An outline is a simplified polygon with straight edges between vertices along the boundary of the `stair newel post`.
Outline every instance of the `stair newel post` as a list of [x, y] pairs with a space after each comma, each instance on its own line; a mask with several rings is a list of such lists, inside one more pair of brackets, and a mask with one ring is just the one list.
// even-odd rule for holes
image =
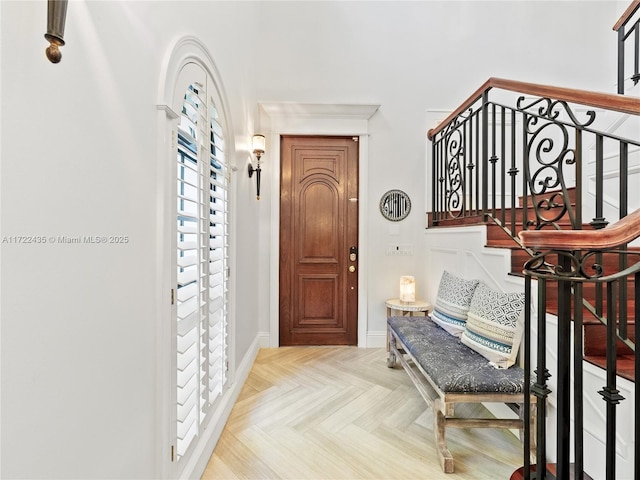
[[595, 156], [595, 212], [596, 216], [589, 224], [595, 229], [600, 229], [605, 227], [608, 223], [604, 217], [603, 208], [604, 210], [604, 196], [603, 192], [604, 188], [604, 139], [602, 135], [596, 135], [595, 142]]
[[606, 408], [606, 480], [615, 480], [616, 476], [616, 405], [625, 398], [618, 393], [616, 380], [617, 354], [616, 313], [616, 280], [607, 281], [606, 287], [607, 297], [607, 315], [606, 382], [606, 386], [599, 393], [607, 403]]
[[523, 170], [522, 183], [522, 229], [526, 231], [529, 227], [527, 216], [529, 198], [530, 173], [527, 125], [530, 117], [523, 111], [522, 126], [522, 166]]
[[537, 343], [536, 347], [537, 355], [536, 381], [531, 390], [536, 397], [537, 411], [536, 438], [536, 480], [544, 480], [546, 477], [546, 400], [548, 395], [551, 391], [548, 388], [546, 383], [550, 375], [546, 367], [546, 279], [539, 277], [538, 282], [537, 328]]
[[[583, 137], [581, 128], [576, 128], [575, 133], [575, 206], [573, 219], [575, 219], [572, 228], [576, 230], [582, 229], [582, 186], [583, 164], [582, 160], [583, 158]], [[567, 194], [564, 200], [568, 208], [571, 208], [571, 203]]]
[[[480, 126], [482, 122], [479, 114], [475, 114], [472, 118], [475, 118], [475, 145], [474, 149], [476, 166], [475, 167], [475, 213], [478, 214], [482, 208], [480, 194], [481, 196], [481, 180], [480, 175], [482, 170], [482, 162], [480, 144], [481, 135]], [[482, 218], [486, 221], [486, 216]]]
[[[619, 300], [620, 307], [619, 312], [619, 328], [621, 338], [627, 339], [627, 280], [625, 276], [620, 279]], [[619, 175], [619, 219], [628, 216], [628, 175]], [[628, 143], [621, 141], [619, 145], [619, 152], [620, 172], [628, 172], [629, 164]], [[626, 244], [619, 247], [620, 252], [619, 257], [619, 270], [621, 271], [627, 268], [628, 264], [626, 250], [627, 246]]]
[[431, 209], [433, 213], [432, 216], [432, 223], [436, 224], [437, 218], [437, 202], [436, 204], [437, 180], [438, 171], [437, 164], [437, 153], [436, 142], [434, 138], [431, 143], [431, 176], [432, 196], [432, 200]]
[[[568, 479], [570, 470], [570, 418], [571, 396], [570, 367], [571, 291], [571, 282], [558, 275], [558, 321], [557, 344], [557, 383], [556, 387], [557, 399], [557, 442], [556, 446], [557, 458], [557, 478]], [[563, 272], [571, 272], [571, 260], [566, 251], [558, 254], [558, 271]]]
[[[634, 435], [635, 439], [634, 444], [634, 479], [638, 480], [640, 477], [640, 397], [636, 389], [636, 393], [634, 396], [634, 423]], [[636, 272], [634, 277], [635, 281], [634, 286], [635, 296], [634, 319], [640, 319], [640, 272]], [[635, 384], [636, 386], [640, 384], [640, 354], [636, 348], [634, 352], [635, 378]]]
[[584, 476], [583, 428], [584, 417], [583, 396], [583, 287], [583, 282], [576, 282], [574, 285], [574, 314], [573, 337], [574, 391], [574, 430], [575, 480], [583, 480]]
[[[502, 225], [506, 225], [506, 192], [507, 194], [506, 185], [506, 147], [505, 130], [506, 132], [505, 119], [506, 111], [504, 106], [502, 106], [500, 112], [501, 113], [500, 118], [501, 125], [500, 126], [500, 149], [501, 171], [500, 175], [501, 189], [501, 219]], [[512, 235], [515, 235], [516, 231], [512, 231]]]
[[516, 235], [516, 208], [517, 190], [516, 186], [518, 169], [516, 165], [516, 111], [512, 109], [511, 112], [511, 146], [510, 150], [511, 158], [511, 164], [508, 173], [510, 177], [511, 193], [511, 204], [510, 229], [514, 236]]
[[[496, 121], [496, 107], [495, 103], [491, 103], [491, 155], [489, 158], [489, 162], [491, 165], [491, 204], [490, 202], [492, 216], [495, 218], [496, 214], [497, 195], [496, 188], [497, 183], [496, 178], [497, 173], [496, 166], [498, 159], [496, 155], [496, 140], [497, 136]], [[488, 108], [488, 103], [485, 107]]]
[[[603, 185], [604, 181], [604, 168], [603, 164], [604, 160], [604, 139], [602, 135], [597, 135], [595, 139], [595, 166], [596, 170], [595, 175], [595, 213], [596, 217], [589, 224], [595, 229], [602, 229], [609, 223], [605, 220], [603, 211], [604, 205]], [[595, 293], [596, 297], [595, 302], [596, 313], [599, 317], [603, 315], [603, 285], [599, 281], [595, 286]], [[601, 266], [603, 261], [603, 256], [601, 252], [597, 252], [595, 262]]]
[[482, 170], [482, 213], [483, 221], [487, 221], [488, 209], [488, 174], [489, 152], [489, 145], [488, 141], [489, 135], [488, 128], [489, 130], [488, 101], [488, 91], [485, 90], [482, 95], [482, 146], [481, 144], [482, 152], [481, 166]]
[[[531, 422], [527, 419], [531, 419], [531, 304], [531, 275], [526, 275], [524, 280], [525, 285], [524, 333], [524, 349], [524, 414], [524, 436], [523, 440], [524, 460], [524, 480], [531, 480]], [[544, 415], [541, 411], [540, 415]]]
[[625, 53], [625, 29], [623, 25], [618, 31], [618, 47], [617, 70], [617, 93], [623, 95], [624, 93], [624, 75]]
[[445, 212], [446, 198], [447, 194], [446, 193], [445, 179], [446, 171], [446, 139], [444, 135], [439, 140], [440, 153], [438, 159], [438, 164], [439, 168], [437, 178], [439, 186], [439, 191], [438, 200], [439, 204], [438, 215], [440, 219], [444, 219], [446, 216]]
[[460, 169], [463, 201], [462, 204], [463, 216], [472, 215], [472, 208], [473, 208], [471, 200], [469, 196], [469, 186], [467, 177], [469, 169], [468, 164], [473, 162], [470, 160], [471, 153], [468, 147], [469, 144], [468, 139], [468, 133], [470, 129], [470, 124], [471, 118], [470, 120], [465, 121], [461, 127], [462, 133], [462, 153], [463, 163]]

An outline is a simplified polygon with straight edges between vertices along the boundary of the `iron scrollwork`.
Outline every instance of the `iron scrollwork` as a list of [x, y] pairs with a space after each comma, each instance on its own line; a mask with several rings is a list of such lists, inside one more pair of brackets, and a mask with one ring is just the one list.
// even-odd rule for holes
[[[441, 178], [446, 194], [446, 209], [450, 217], [459, 217], [465, 214], [465, 188], [464, 181], [465, 157], [466, 153], [465, 146], [466, 137], [465, 132], [465, 126], [474, 115], [474, 111], [470, 108], [464, 113], [462, 113], [447, 126], [443, 133], [443, 138], [445, 142], [445, 148], [446, 156], [445, 160], [446, 178]], [[470, 172], [473, 168], [473, 162], [465, 166]]]
[[[595, 255], [599, 252], [591, 251], [583, 255], [579, 252], [559, 251], [551, 250], [544, 252], [539, 252], [526, 262], [524, 266], [524, 272], [533, 276], [538, 277], [580, 282], [593, 280], [601, 278], [604, 272], [602, 265], [594, 260]], [[569, 260], [570, 269], [566, 270], [558, 259], [562, 257]]]
[[[529, 161], [524, 164], [536, 218], [527, 223], [537, 229], [549, 227], [560, 229], [559, 221], [565, 214], [569, 215], [573, 228], [579, 228], [569, 197], [564, 166], [576, 164], [582, 154], [574, 146], [570, 146], [569, 129], [580, 130], [592, 124], [595, 119], [595, 111], [586, 111], [587, 119], [581, 123], [575, 114], [566, 102], [542, 98], [527, 101], [522, 95], [517, 102], [517, 109], [525, 115], [525, 132], [528, 137], [527, 146], [527, 156]], [[542, 196], [550, 190], [559, 190], [548, 197]], [[570, 123], [561, 118], [563, 111]]]

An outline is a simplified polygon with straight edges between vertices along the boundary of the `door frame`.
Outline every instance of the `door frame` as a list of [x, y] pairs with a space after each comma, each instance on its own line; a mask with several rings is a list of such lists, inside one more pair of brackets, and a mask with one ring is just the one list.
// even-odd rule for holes
[[269, 169], [271, 173], [270, 191], [272, 191], [270, 209], [270, 232], [269, 279], [271, 287], [269, 293], [269, 347], [279, 347], [279, 254], [280, 240], [279, 236], [280, 214], [280, 135], [354, 136], [358, 137], [359, 167], [359, 218], [358, 222], [359, 238], [358, 301], [358, 347], [367, 348], [368, 314], [368, 215], [368, 152], [369, 120], [378, 109], [380, 105], [308, 104], [285, 102], [259, 102], [260, 127], [268, 132], [269, 144]]

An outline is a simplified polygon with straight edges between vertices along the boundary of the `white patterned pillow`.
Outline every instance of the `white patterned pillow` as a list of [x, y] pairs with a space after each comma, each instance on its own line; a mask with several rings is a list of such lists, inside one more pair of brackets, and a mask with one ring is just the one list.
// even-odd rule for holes
[[474, 292], [479, 284], [479, 280], [468, 280], [455, 276], [445, 270], [442, 275], [439, 286], [436, 300], [434, 310], [431, 315], [432, 320], [452, 335], [460, 337], [464, 330], [467, 319], [467, 313], [469, 309]]
[[468, 314], [466, 326], [460, 341], [488, 359], [495, 368], [507, 368], [514, 364], [523, 332], [524, 306], [524, 293], [502, 293], [494, 291], [481, 282], [475, 291]]

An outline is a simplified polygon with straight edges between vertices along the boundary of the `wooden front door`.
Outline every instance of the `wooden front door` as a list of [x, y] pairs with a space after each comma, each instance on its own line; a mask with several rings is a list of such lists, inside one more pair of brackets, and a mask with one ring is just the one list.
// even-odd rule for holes
[[280, 256], [279, 315], [280, 345], [357, 345], [358, 256], [358, 137], [324, 137], [282, 136], [281, 142]]

